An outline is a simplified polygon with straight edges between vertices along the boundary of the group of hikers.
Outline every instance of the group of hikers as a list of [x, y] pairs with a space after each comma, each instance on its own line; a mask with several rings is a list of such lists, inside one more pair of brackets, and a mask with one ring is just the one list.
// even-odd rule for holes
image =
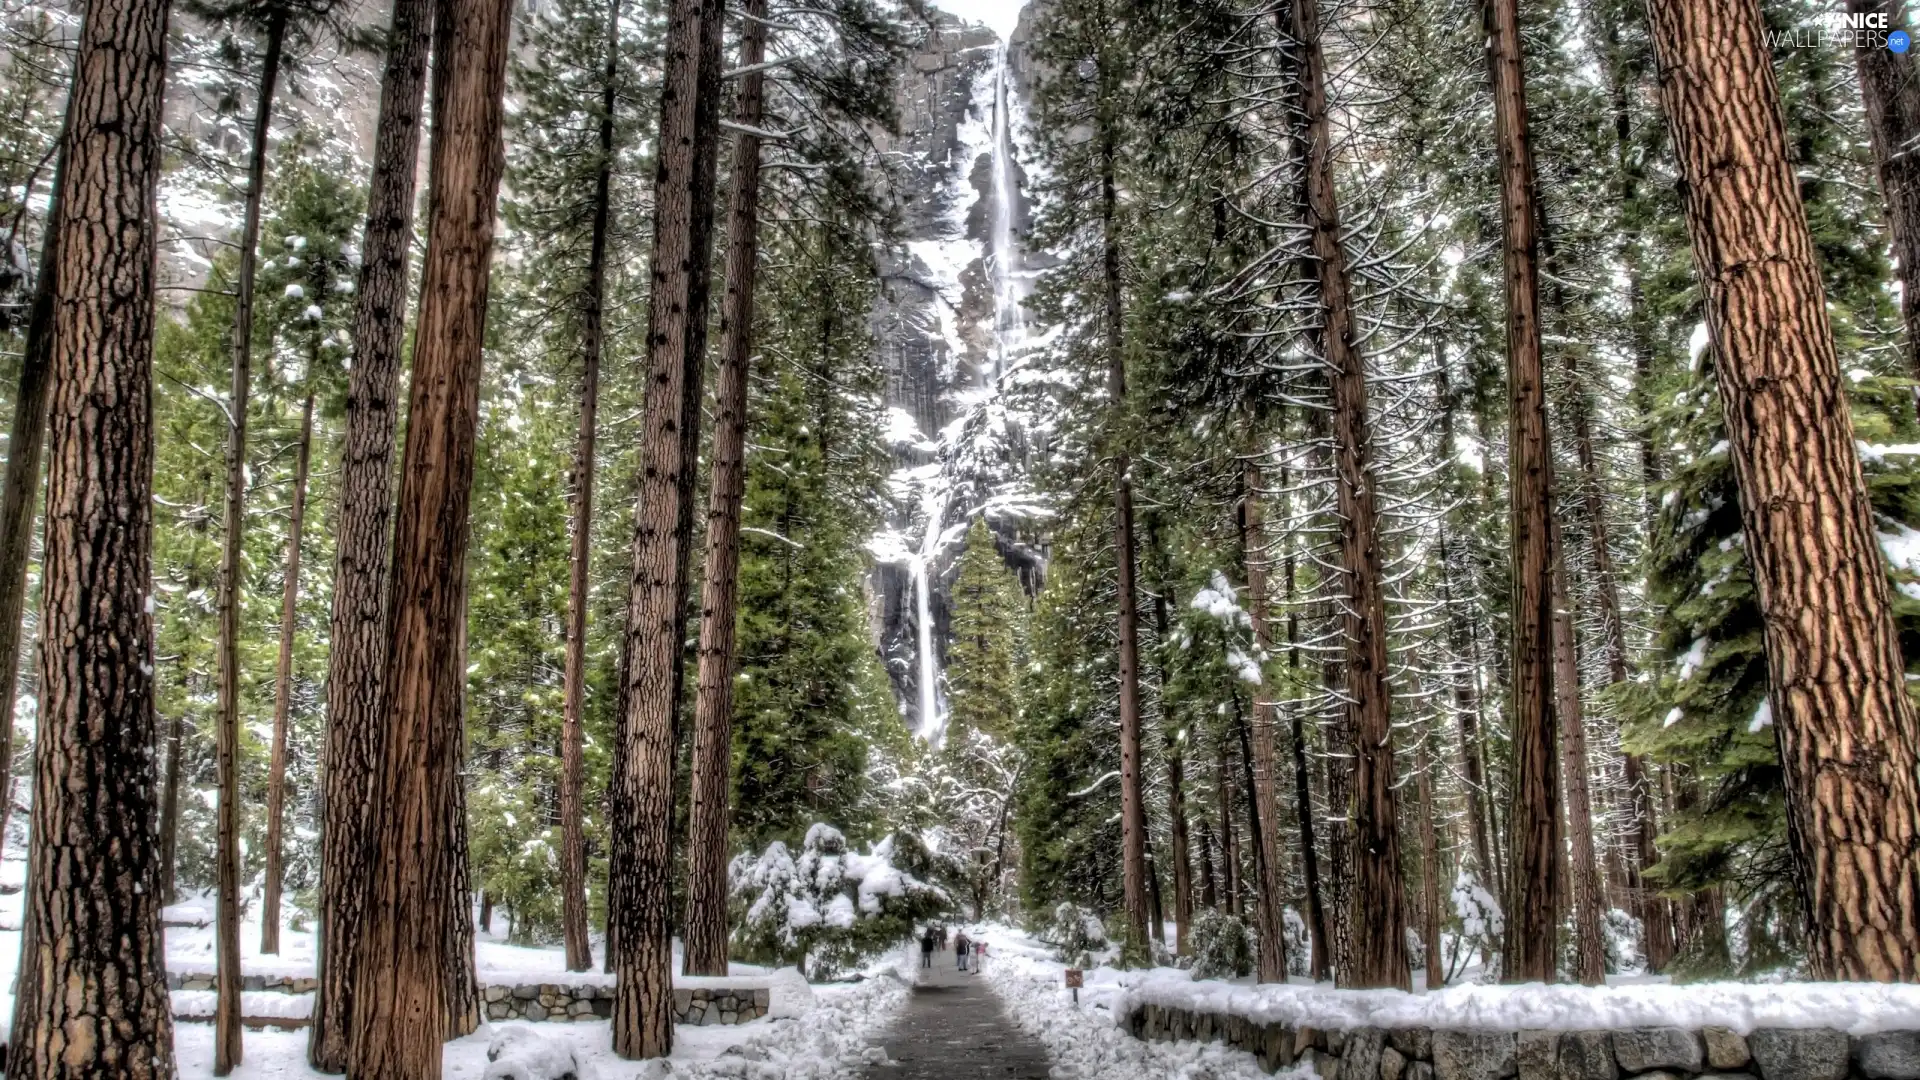
[[[956, 958], [956, 971], [979, 973], [987, 956], [987, 942], [971, 940], [963, 930], [952, 934], [951, 942]], [[949, 946], [949, 931], [945, 926], [930, 924], [925, 928], [920, 941], [923, 969], [931, 969], [933, 956], [936, 950], [943, 951]]]

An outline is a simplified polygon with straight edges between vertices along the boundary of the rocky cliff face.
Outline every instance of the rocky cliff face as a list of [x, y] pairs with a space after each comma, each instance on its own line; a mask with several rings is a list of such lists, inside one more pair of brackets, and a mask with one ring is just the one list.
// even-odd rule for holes
[[1045, 428], [1011, 402], [1006, 392], [1021, 376], [1032, 342], [1022, 305], [1037, 260], [1023, 247], [1029, 216], [1022, 166], [1030, 89], [1023, 29], [1004, 45], [990, 30], [948, 19], [910, 61], [897, 93], [902, 133], [887, 146], [904, 221], [904, 244], [883, 262], [883, 298], [874, 314], [877, 346], [888, 374], [889, 440], [894, 458], [888, 523], [869, 545], [876, 561], [870, 592], [875, 636], [910, 725], [924, 737], [938, 739], [946, 706], [940, 686], [948, 624], [947, 596], [956, 557], [973, 517], [986, 517], [1002, 555], [1030, 593], [1040, 587], [1046, 563], [1041, 527], [1047, 514], [1026, 481]]

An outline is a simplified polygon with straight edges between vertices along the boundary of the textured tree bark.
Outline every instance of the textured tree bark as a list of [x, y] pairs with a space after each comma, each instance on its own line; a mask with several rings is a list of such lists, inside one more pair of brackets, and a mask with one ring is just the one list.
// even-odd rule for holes
[[[1148, 918], [1145, 882], [1145, 821], [1142, 780], [1139, 691], [1139, 659], [1134, 516], [1130, 453], [1124, 444], [1113, 447], [1115, 517], [1122, 814], [1122, 869], [1124, 904], [1129, 930], [1139, 942], [1145, 942]], [[1113, 92], [1103, 86], [1097, 127], [1101, 178], [1102, 274], [1109, 396], [1117, 425], [1124, 425], [1127, 393], [1123, 324], [1122, 252], [1119, 234], [1116, 118], [1111, 115]], [[1118, 76], [1103, 63], [1099, 76], [1107, 83]]]
[[113, 1076], [139, 1080], [169, 1080], [174, 1074], [173, 1035], [160, 926], [162, 876], [159, 853], [151, 597], [152, 491], [151, 373], [156, 252], [154, 194], [160, 172], [168, 4], [156, 0], [96, 0], [83, 9], [62, 147], [61, 236], [55, 268], [47, 442], [48, 455], [39, 710], [28, 878], [7, 1070], [16, 1080]]
[[216, 942], [215, 1076], [226, 1076], [243, 1058], [240, 1018], [241, 962], [239, 935], [239, 665], [238, 646], [247, 477], [247, 412], [249, 407], [255, 275], [272, 107], [284, 43], [286, 19], [283, 9], [275, 8], [266, 31], [249, 158], [247, 190], [236, 280], [224, 504], [224, 530], [218, 600], [216, 759], [217, 770], [216, 863]]
[[[1256, 920], [1258, 947], [1257, 982], [1284, 983], [1287, 977], [1284, 930], [1283, 883], [1278, 850], [1279, 837], [1277, 724], [1271, 688], [1263, 682], [1255, 691], [1249, 756], [1253, 779], [1250, 803], [1255, 835], [1260, 838], [1256, 868], [1259, 875]], [[1268, 623], [1265, 519], [1260, 497], [1263, 476], [1256, 460], [1250, 457], [1243, 462], [1240, 518], [1241, 546], [1247, 580], [1247, 610], [1258, 656], [1262, 662], [1273, 649]]]
[[[1626, 883], [1635, 913], [1643, 927], [1643, 949], [1650, 972], [1664, 971], [1673, 956], [1672, 928], [1666, 899], [1647, 893], [1640, 872], [1658, 858], [1653, 844], [1657, 831], [1651, 788], [1643, 762], [1637, 755], [1622, 753], [1623, 780], [1632, 818], [1627, 838]], [[1599, 35], [1607, 62], [1608, 89], [1612, 116], [1617, 197], [1620, 207], [1630, 206], [1638, 201], [1643, 169], [1634, 146], [1629, 62], [1621, 41], [1618, 17], [1604, 20]], [[1645, 329], [1647, 319], [1640, 281], [1638, 244], [1623, 234], [1619, 252], [1627, 268], [1628, 334], [1635, 370], [1632, 399], [1635, 410], [1643, 416], [1651, 416], [1652, 346]], [[1657, 512], [1658, 456], [1643, 423], [1637, 433], [1644, 495], [1643, 526], [1649, 528]], [[1624, 679], [1626, 670], [1623, 636], [1616, 666], [1612, 635], [1609, 631], [1609, 679]], [[1609, 552], [1598, 533], [1594, 537], [1597, 553]], [[1620, 626], [1617, 604], [1612, 626]]]
[[176, 712], [169, 724], [167, 740], [167, 762], [162, 795], [160, 826], [162, 831], [160, 856], [162, 887], [161, 891], [165, 903], [176, 903], [175, 876], [175, 860], [177, 845], [180, 788], [182, 779], [180, 764], [180, 753], [184, 737], [185, 723], [182, 714]]
[[1183, 739], [1170, 731], [1167, 738], [1166, 755], [1168, 778], [1168, 804], [1174, 899], [1174, 920], [1177, 927], [1176, 950], [1178, 955], [1190, 955], [1191, 947], [1190, 936], [1193, 914], [1193, 891], [1191, 849], [1185, 791]]
[[[728, 214], [726, 269], [704, 569], [693, 763], [690, 796], [685, 970], [688, 975], [727, 975], [728, 966], [727, 862], [730, 813], [732, 688], [737, 666], [736, 643], [740, 529], [745, 486], [745, 445], [758, 251], [760, 138], [754, 134], [764, 122], [764, 74], [750, 69], [740, 80], [735, 106], [737, 121]], [[766, 0], [746, 0], [741, 24], [739, 67], [752, 69], [763, 62], [767, 37]]]
[[301, 427], [296, 453], [296, 467], [283, 576], [283, 596], [279, 650], [277, 658], [275, 708], [269, 770], [265, 880], [263, 893], [261, 953], [278, 954], [283, 868], [283, 829], [293, 654], [299, 593], [300, 551], [308, 483], [315, 394], [310, 385], [303, 402]]
[[[1908, 335], [1906, 346], [1909, 371], [1920, 379], [1920, 153], [1920, 85], [1911, 53], [1882, 48], [1853, 48], [1867, 121], [1869, 138], [1887, 211], [1891, 244], [1901, 283], [1901, 309]], [[1906, 0], [1848, 0], [1847, 9], [1856, 14], [1885, 13], [1891, 29], [1907, 25]]]
[[1213, 853], [1214, 837], [1208, 820], [1203, 816], [1198, 823], [1198, 837], [1200, 888], [1200, 905], [1208, 909], [1217, 911], [1219, 907], [1219, 894], [1216, 887]]
[[1819, 268], [1790, 160], [1779, 96], [1755, 0], [1653, 0], [1649, 6], [1664, 105], [1674, 138], [1696, 268], [1702, 280], [1745, 536], [1762, 614], [1772, 714], [1785, 774], [1789, 835], [1809, 922], [1809, 965], [1818, 979], [1920, 981], [1920, 777], [1916, 773], [1916, 723], [1891, 614], [1887, 585], [1825, 308]]
[[1445, 982], [1445, 967], [1441, 953], [1440, 880], [1441, 867], [1432, 786], [1432, 763], [1424, 737], [1416, 745], [1417, 794], [1419, 803], [1422, 872], [1421, 876], [1422, 896], [1421, 910], [1426, 982], [1425, 987], [1429, 992], [1441, 988]]
[[1506, 902], [1503, 978], [1513, 982], [1554, 980], [1563, 890], [1553, 643], [1552, 449], [1547, 424], [1539, 321], [1537, 216], [1517, 0], [1489, 0], [1488, 58], [1494, 99], [1501, 179], [1507, 300], [1512, 597], [1511, 645], [1513, 781], [1509, 836], [1513, 846], [1511, 887]]
[[1242, 914], [1238, 843], [1234, 823], [1234, 803], [1229, 741], [1224, 735], [1218, 743], [1214, 782], [1216, 796], [1221, 858], [1221, 888], [1225, 908], [1228, 914], [1237, 918]]
[[1593, 813], [1588, 776], [1588, 761], [1572, 603], [1557, 520], [1552, 525], [1554, 550], [1562, 554], [1553, 576], [1553, 633], [1556, 710], [1561, 724], [1562, 778], [1565, 793], [1566, 825], [1570, 842], [1568, 864], [1575, 950], [1574, 979], [1585, 985], [1603, 985], [1605, 976], [1605, 951], [1601, 928], [1604, 911], [1601, 882], [1593, 833]]
[[13, 716], [16, 700], [27, 586], [51, 384], [50, 365], [60, 229], [59, 193], [65, 171], [64, 148], [54, 166], [49, 207], [21, 355], [21, 366], [7, 446], [9, 452], [0, 485], [0, 838], [4, 838], [12, 807]]
[[317, 980], [309, 1037], [308, 1062], [318, 1070], [337, 1073], [346, 1070], [354, 983], [352, 974], [369, 878], [368, 834], [372, 775], [386, 744], [384, 693], [389, 566], [388, 531], [392, 507], [392, 460], [397, 416], [396, 385], [402, 361], [422, 110], [435, 0], [395, 0], [389, 29], [353, 323], [353, 363], [350, 369], [335, 529], [336, 556], [329, 630], [326, 733], [321, 774], [322, 825]]
[[1333, 168], [1333, 142], [1326, 87], [1327, 75], [1317, 0], [1295, 2], [1293, 36], [1301, 49], [1301, 103], [1307, 122], [1305, 175], [1307, 223], [1318, 274], [1318, 300], [1325, 318], [1317, 335], [1332, 387], [1332, 424], [1343, 586], [1344, 658], [1353, 783], [1349, 820], [1352, 883], [1348, 928], [1354, 987], [1409, 987], [1391, 733], [1385, 611], [1364, 361], [1357, 344]]
[[[1296, 704], [1289, 707], [1297, 820], [1300, 833], [1301, 860], [1306, 896], [1311, 947], [1310, 974], [1315, 981], [1324, 981], [1333, 977], [1327, 916], [1316, 851], [1314, 812], [1302, 709]], [[1290, 551], [1284, 562], [1285, 587], [1288, 604], [1288, 665], [1291, 678], [1298, 682], [1301, 658], [1297, 609], [1293, 607], [1296, 588], [1296, 558]], [[1291, 486], [1283, 472], [1282, 488]]]
[[723, 8], [719, 0], [674, 0], [668, 11], [654, 203], [655, 215], [649, 312], [649, 353], [634, 541], [616, 752], [609, 927], [618, 986], [612, 1021], [614, 1051], [626, 1058], [660, 1058], [671, 1052], [673, 1037], [670, 940], [674, 758], [678, 723], [692, 488], [697, 462], [700, 383], [703, 370], [717, 127], [718, 44]]
[[437, 20], [428, 236], [416, 337], [399, 505], [409, 508], [394, 527], [386, 692], [387, 746], [374, 766], [368, 856], [370, 879], [356, 957], [347, 1072], [357, 1080], [436, 1080], [441, 1074], [441, 1044], [467, 1012], [473, 981], [471, 952], [455, 951], [470, 933], [468, 902], [462, 776], [467, 544], [480, 378], [497, 195], [503, 162], [501, 135], [511, 0], [446, 0]]
[[[1502, 895], [1496, 851], [1489, 824], [1487, 801], [1489, 796], [1479, 734], [1480, 697], [1472, 673], [1479, 665], [1470, 663], [1450, 680], [1460, 744], [1461, 772], [1464, 782], [1470, 840], [1480, 880], [1498, 895]], [[1455, 548], [1445, 520], [1437, 522], [1442, 598], [1447, 610], [1447, 646], [1457, 662], [1473, 651], [1473, 625], [1455, 595]], [[1441, 403], [1439, 419], [1441, 455], [1446, 462], [1456, 460], [1455, 415], [1458, 403], [1443, 356], [1436, 364], [1436, 391]]]
[[606, 51], [598, 128], [598, 151], [586, 287], [582, 297], [582, 365], [579, 424], [576, 449], [564, 684], [560, 809], [563, 834], [562, 869], [562, 924], [567, 970], [584, 972], [592, 967], [587, 910], [584, 811], [583, 715], [586, 673], [586, 630], [595, 472], [597, 404], [604, 339], [603, 319], [608, 238], [611, 219], [611, 185], [614, 161], [621, 0], [609, 0], [606, 28]]

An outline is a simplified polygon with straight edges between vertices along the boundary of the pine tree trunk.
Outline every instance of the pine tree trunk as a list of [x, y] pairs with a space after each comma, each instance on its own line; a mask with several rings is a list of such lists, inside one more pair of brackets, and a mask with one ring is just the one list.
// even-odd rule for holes
[[[1663, 971], [1673, 957], [1672, 927], [1666, 899], [1647, 893], [1640, 872], [1657, 859], [1654, 843], [1657, 831], [1652, 790], [1640, 756], [1622, 752], [1622, 769], [1631, 820], [1626, 839], [1626, 887], [1643, 931], [1643, 949], [1650, 972]], [[1599, 34], [1607, 61], [1608, 90], [1613, 121], [1614, 163], [1618, 206], [1629, 207], [1638, 202], [1643, 169], [1634, 145], [1628, 64], [1620, 36], [1619, 19], [1605, 20]], [[1651, 390], [1652, 346], [1645, 328], [1647, 320], [1639, 266], [1639, 248], [1631, 236], [1622, 236], [1619, 253], [1627, 268], [1628, 337], [1636, 374], [1631, 402], [1642, 418], [1652, 416]], [[1637, 432], [1644, 497], [1643, 528], [1649, 528], [1657, 513], [1658, 457], [1643, 421]], [[1623, 637], [1616, 667], [1613, 634], [1609, 631], [1609, 678], [1616, 682], [1625, 677], [1626, 669]], [[1596, 553], [1608, 551], [1596, 532]], [[1621, 625], [1616, 601], [1615, 626]], [[1581, 443], [1591, 449], [1590, 437]]]
[[285, 13], [277, 7], [267, 29], [253, 127], [236, 285], [224, 501], [224, 529], [218, 600], [216, 758], [217, 770], [216, 905], [216, 987], [214, 1076], [225, 1076], [243, 1060], [240, 1014], [241, 973], [239, 893], [239, 646], [247, 474], [247, 412], [249, 407], [255, 275], [272, 107], [285, 37]]
[[[760, 138], [752, 133], [764, 123], [764, 73], [751, 69], [741, 78], [735, 105], [737, 119], [728, 216], [725, 296], [723, 304], [705, 560], [691, 794], [685, 971], [690, 975], [728, 974], [728, 861], [732, 736], [732, 689], [737, 665], [736, 636], [741, 517], [745, 488], [745, 445], [758, 251]], [[749, 70], [763, 62], [767, 37], [766, 0], [745, 0], [738, 65]]]
[[1301, 104], [1307, 121], [1306, 204], [1323, 324], [1317, 334], [1332, 388], [1332, 423], [1343, 586], [1344, 664], [1353, 765], [1353, 788], [1349, 829], [1352, 881], [1349, 922], [1354, 987], [1409, 987], [1391, 735], [1385, 607], [1364, 360], [1358, 348], [1333, 170], [1333, 141], [1326, 87], [1327, 76], [1317, 0], [1302, 0], [1294, 5], [1294, 35], [1303, 56]]
[[1513, 846], [1511, 891], [1505, 902], [1504, 978], [1510, 981], [1554, 981], [1563, 892], [1553, 642], [1552, 448], [1548, 433], [1540, 337], [1535, 194], [1517, 0], [1490, 0], [1488, 50], [1499, 150], [1507, 289], [1507, 333], [1510, 435], [1512, 609], [1511, 641], [1513, 783], [1509, 838]]
[[[1351, 986], [1353, 978], [1352, 872], [1353, 856], [1350, 810], [1353, 797], [1353, 772], [1351, 754], [1339, 751], [1352, 745], [1352, 724], [1350, 710], [1338, 706], [1321, 720], [1321, 742], [1328, 751], [1322, 755], [1321, 763], [1327, 820], [1325, 898], [1329, 937], [1329, 967], [1338, 986]], [[1342, 692], [1341, 663], [1330, 658], [1322, 666], [1322, 692], [1331, 695]]]
[[596, 463], [596, 421], [604, 332], [603, 319], [608, 238], [610, 228], [615, 119], [620, 38], [619, 34], [620, 0], [610, 0], [606, 25], [606, 48], [598, 132], [598, 151], [586, 287], [582, 300], [582, 366], [579, 426], [576, 447], [565, 665], [560, 800], [563, 836], [562, 867], [562, 929], [568, 971], [587, 971], [592, 965], [587, 912], [583, 788], [584, 784], [583, 723], [586, 670], [586, 622], [591, 562], [591, 531]]
[[1149, 906], [1149, 922], [1150, 940], [1164, 948], [1165, 944], [1165, 927], [1163, 901], [1155, 855], [1150, 844], [1147, 853], [1147, 878]]
[[[1571, 419], [1577, 454], [1584, 480], [1583, 497], [1593, 555], [1594, 589], [1599, 609], [1610, 686], [1628, 680], [1627, 650], [1618, 576], [1611, 549], [1611, 535], [1593, 435], [1589, 393], [1576, 351], [1569, 351], [1568, 362], [1574, 400]], [[1621, 753], [1628, 827], [1622, 842], [1625, 857], [1618, 864], [1617, 882], [1642, 925], [1648, 969], [1659, 972], [1671, 961], [1671, 941], [1664, 899], [1645, 896], [1639, 870], [1656, 859], [1653, 843], [1656, 833], [1641, 760], [1637, 754]], [[1570, 814], [1569, 821], [1584, 820]]]
[[1230, 753], [1227, 740], [1224, 736], [1219, 743], [1214, 780], [1220, 829], [1219, 836], [1221, 859], [1221, 889], [1226, 912], [1237, 919], [1242, 913], [1238, 845], [1234, 823], [1234, 802]]
[[268, 784], [267, 828], [261, 954], [278, 954], [283, 868], [283, 833], [293, 657], [299, 591], [300, 551], [308, 482], [315, 393], [310, 386], [303, 401], [301, 428], [296, 453], [296, 466], [283, 578], [283, 596], [280, 641], [276, 672], [275, 708]]
[[1168, 804], [1174, 897], [1173, 902], [1174, 919], [1177, 928], [1176, 949], [1179, 956], [1191, 955], [1190, 933], [1193, 916], [1193, 886], [1188, 814], [1186, 805], [1183, 746], [1176, 742], [1173, 733], [1169, 732], [1166, 749], [1168, 784]]
[[1172, 587], [1166, 580], [1168, 565], [1161, 542], [1157, 518], [1149, 516], [1147, 526], [1150, 564], [1160, 569], [1160, 581], [1152, 596], [1156, 650], [1156, 690], [1162, 703], [1162, 746], [1168, 785], [1167, 804], [1173, 880], [1173, 917], [1177, 928], [1176, 955], [1189, 955], [1193, 900], [1192, 859], [1189, 814], [1186, 800], [1185, 749], [1190, 740], [1165, 705], [1167, 694], [1167, 652], [1171, 640], [1169, 602]]
[[168, 1080], [175, 1075], [172, 1026], [161, 935], [162, 873], [159, 856], [151, 580], [152, 528], [152, 367], [156, 246], [153, 206], [161, 165], [168, 5], [154, 0], [95, 0], [83, 10], [61, 154], [61, 236], [55, 269], [51, 342], [42, 639], [57, 645], [40, 651], [34, 791], [22, 941], [6, 1070], [16, 1080], [117, 1076], [137, 1080]]
[[[1891, 244], [1901, 283], [1901, 310], [1907, 330], [1907, 357], [1910, 373], [1920, 379], [1920, 156], [1914, 152], [1920, 132], [1920, 77], [1910, 52], [1894, 53], [1890, 48], [1853, 48], [1867, 121], [1868, 134], [1887, 211]], [[1847, 9], [1858, 14], [1885, 13], [1891, 28], [1903, 27], [1907, 24], [1906, 0], [1848, 0]]]
[[671, 917], [673, 782], [681, 681], [692, 486], [697, 465], [699, 383], [703, 372], [717, 123], [718, 39], [723, 7], [717, 0], [674, 0], [669, 9], [656, 178], [647, 383], [626, 640], [622, 670], [622, 708], [617, 728], [609, 923], [618, 988], [612, 1022], [614, 1051], [626, 1059], [663, 1057], [672, 1050]]
[[1565, 793], [1566, 823], [1570, 844], [1568, 865], [1575, 949], [1574, 979], [1587, 986], [1603, 985], [1605, 974], [1605, 951], [1601, 926], [1604, 915], [1601, 881], [1593, 832], [1594, 817], [1589, 784], [1586, 739], [1571, 596], [1557, 521], [1552, 524], [1554, 550], [1563, 554], [1552, 578], [1554, 614], [1552, 632], [1555, 655], [1556, 709], [1561, 726], [1562, 778]]
[[161, 869], [163, 902], [167, 904], [177, 902], [175, 882], [175, 867], [177, 847], [180, 789], [182, 780], [180, 759], [185, 727], [184, 716], [177, 711], [170, 722], [167, 740], [167, 764], [163, 787], [161, 814]]
[[422, 109], [436, 0], [393, 0], [352, 329], [353, 359], [349, 376], [335, 531], [336, 556], [329, 630], [326, 733], [321, 776], [321, 862], [315, 994], [309, 1036], [308, 1062], [319, 1071], [339, 1073], [346, 1069], [354, 986], [353, 967], [371, 871], [368, 852], [372, 776], [386, 744], [385, 679], [389, 569], [388, 528], [393, 509], [392, 464], [397, 415], [397, 379], [402, 364]]
[[[1148, 917], [1145, 883], [1145, 832], [1140, 731], [1138, 623], [1131, 455], [1122, 444], [1113, 453], [1115, 514], [1122, 817], [1122, 870], [1125, 915], [1137, 942], [1145, 941]], [[1103, 87], [1101, 112], [1097, 121], [1101, 178], [1102, 276], [1109, 394], [1116, 428], [1124, 427], [1128, 393], [1124, 351], [1120, 237], [1119, 233], [1116, 117], [1112, 115], [1111, 90]], [[1101, 68], [1101, 79], [1111, 81], [1117, 74]]]
[[[1316, 981], [1324, 981], [1332, 977], [1328, 924], [1316, 850], [1313, 803], [1302, 708], [1297, 701], [1288, 706], [1297, 818], [1300, 835], [1301, 858], [1311, 949], [1309, 966], [1311, 977]], [[1297, 686], [1300, 680], [1301, 656], [1298, 610], [1294, 605], [1296, 594], [1296, 557], [1290, 551], [1284, 562], [1284, 586], [1288, 610], [1287, 629], [1289, 678]], [[1283, 470], [1281, 488], [1291, 487], [1290, 474]]]
[[1417, 796], [1419, 804], [1422, 871], [1422, 935], [1425, 958], [1426, 989], [1430, 992], [1441, 988], [1445, 982], [1445, 967], [1441, 953], [1441, 900], [1440, 877], [1441, 867], [1432, 784], [1433, 763], [1428, 752], [1427, 743], [1423, 737], [1416, 745]]
[[1702, 280], [1745, 536], [1762, 615], [1772, 715], [1784, 770], [1790, 842], [1810, 923], [1809, 962], [1816, 978], [1873, 981], [1920, 981], [1920, 774], [1916, 773], [1916, 722], [1890, 608], [1888, 588], [1825, 307], [1819, 267], [1793, 172], [1779, 97], [1755, 0], [1653, 0], [1649, 5], [1665, 110], [1672, 128], [1697, 272]]
[[1219, 911], [1219, 895], [1216, 884], [1213, 854], [1214, 839], [1212, 829], [1207, 819], [1203, 816], [1198, 823], [1198, 836], [1200, 887], [1200, 905], [1212, 911]]
[[51, 384], [50, 367], [59, 237], [62, 227], [59, 206], [59, 192], [65, 170], [64, 145], [54, 167], [49, 206], [22, 350], [3, 478], [0, 482], [0, 845], [2, 849], [12, 807], [13, 716], [16, 703], [24, 615]]
[[[1250, 803], [1254, 834], [1259, 837], [1256, 864], [1259, 877], [1255, 927], [1258, 944], [1257, 982], [1284, 983], [1287, 977], [1284, 930], [1283, 883], [1278, 851], [1279, 835], [1277, 726], [1271, 688], [1263, 682], [1255, 690], [1249, 761], [1253, 776]], [[1247, 606], [1257, 657], [1263, 660], [1272, 650], [1267, 609], [1266, 540], [1264, 513], [1260, 501], [1262, 477], [1258, 462], [1249, 456], [1243, 463], [1240, 521], [1242, 555], [1247, 579]]]
[[357, 1080], [436, 1080], [441, 1074], [441, 1043], [467, 1014], [473, 985], [471, 950], [455, 952], [471, 935], [464, 825], [462, 702], [465, 688], [466, 554], [489, 274], [499, 182], [511, 0], [447, 0], [436, 31], [428, 238], [416, 335], [399, 505], [407, 508], [394, 527], [386, 694], [387, 748], [374, 767], [366, 904], [356, 958], [347, 1072]]

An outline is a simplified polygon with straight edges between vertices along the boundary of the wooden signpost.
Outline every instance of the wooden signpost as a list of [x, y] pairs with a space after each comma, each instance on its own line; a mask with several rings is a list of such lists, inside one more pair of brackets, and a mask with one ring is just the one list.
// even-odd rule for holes
[[1065, 970], [1065, 986], [1072, 990], [1073, 1001], [1077, 1007], [1079, 998], [1079, 991], [1084, 981], [1084, 973], [1082, 969], [1070, 968]]

